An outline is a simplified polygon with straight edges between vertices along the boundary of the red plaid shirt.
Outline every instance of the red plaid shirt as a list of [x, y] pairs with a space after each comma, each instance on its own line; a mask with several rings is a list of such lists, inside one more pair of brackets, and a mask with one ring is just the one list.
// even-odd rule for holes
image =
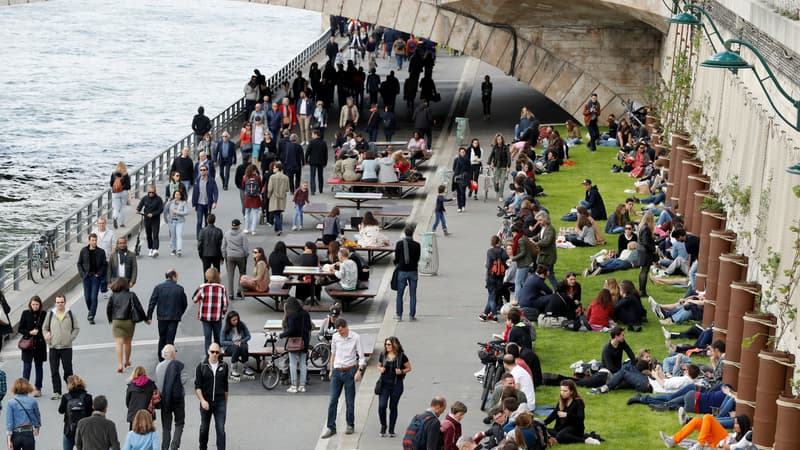
[[200, 285], [194, 293], [192, 299], [194, 303], [199, 303], [198, 310], [198, 319], [202, 321], [222, 321], [228, 309], [228, 299], [226, 289], [222, 284], [214, 283], [205, 283]]

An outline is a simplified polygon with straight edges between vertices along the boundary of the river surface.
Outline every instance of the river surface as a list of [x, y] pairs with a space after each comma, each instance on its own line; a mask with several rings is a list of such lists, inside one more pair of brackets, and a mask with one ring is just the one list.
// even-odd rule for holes
[[0, 258], [64, 217], [108, 187], [109, 174], [120, 159], [135, 169], [190, 132], [191, 119], [200, 104], [211, 118], [242, 96], [242, 89], [255, 67], [269, 77], [322, 33], [320, 14], [289, 8], [225, 0], [144, 0], [130, 1], [90, 0], [58, 0], [0, 8], [0, 227]]

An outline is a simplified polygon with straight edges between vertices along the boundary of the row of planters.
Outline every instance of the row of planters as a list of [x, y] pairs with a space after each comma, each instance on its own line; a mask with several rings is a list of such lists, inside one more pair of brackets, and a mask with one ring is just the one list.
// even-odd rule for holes
[[[713, 326], [714, 340], [720, 339], [726, 342], [726, 357], [723, 382], [732, 385], [738, 393], [736, 414], [748, 414], [753, 420], [753, 442], [761, 449], [800, 450], [800, 399], [792, 393], [792, 381], [795, 364], [795, 355], [776, 348], [783, 332], [775, 333], [780, 325], [787, 326], [792, 320], [777, 320], [775, 316], [765, 313], [767, 306], [761, 285], [747, 281], [749, 258], [736, 250], [736, 233], [726, 229], [726, 213], [722, 204], [710, 190], [711, 179], [703, 173], [703, 165], [687, 134], [673, 133], [668, 146], [661, 142], [661, 137], [653, 131], [654, 145], [669, 152], [669, 157], [662, 156], [660, 164], [667, 170], [668, 192], [674, 211], [684, 216], [687, 231], [700, 236], [700, 249], [697, 274], [697, 291], [705, 291], [706, 303], [704, 308], [703, 327]], [[793, 290], [785, 286], [784, 301], [790, 303]], [[655, 128], [656, 120], [649, 117], [648, 126]]]

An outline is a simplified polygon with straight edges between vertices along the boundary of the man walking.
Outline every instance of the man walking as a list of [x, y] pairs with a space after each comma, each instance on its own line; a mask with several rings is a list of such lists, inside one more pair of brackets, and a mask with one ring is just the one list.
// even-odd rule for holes
[[159, 246], [159, 233], [161, 220], [160, 220], [164, 205], [161, 197], [157, 195], [155, 185], [148, 185], [147, 190], [147, 195], [141, 199], [137, 207], [137, 213], [144, 215], [144, 224], [149, 252], [149, 257], [157, 257], [159, 254], [158, 250]]
[[397, 272], [396, 321], [402, 321], [403, 311], [403, 301], [406, 285], [408, 283], [410, 298], [410, 321], [416, 321], [416, 305], [417, 299], [416, 295], [418, 278], [418, 267], [421, 251], [420, 244], [413, 239], [413, 234], [415, 230], [415, 226], [410, 224], [405, 226], [404, 231], [405, 238], [396, 243], [395, 254], [395, 263]]
[[176, 171], [180, 173], [180, 180], [188, 192], [191, 188], [197, 175], [195, 171], [194, 163], [191, 157], [189, 148], [185, 147], [181, 150], [181, 155], [175, 158], [172, 163], [170, 171], [175, 172]]
[[223, 233], [219, 228], [215, 226], [216, 216], [211, 213], [207, 219], [208, 223], [200, 232], [198, 236], [198, 253], [201, 258], [204, 274], [209, 267], [215, 267], [218, 271], [222, 268], [220, 264], [223, 256], [222, 249]]
[[273, 165], [273, 174], [270, 178], [267, 186], [268, 204], [268, 210], [272, 218], [276, 235], [279, 236], [282, 234], [282, 213], [285, 209], [286, 205], [286, 197], [290, 187], [290, 180], [282, 171], [282, 164], [276, 161]]
[[204, 223], [207, 219], [211, 211], [216, 208], [217, 203], [219, 196], [218, 188], [216, 182], [213, 177], [209, 177], [208, 167], [204, 165], [199, 165], [199, 171], [200, 175], [194, 184], [192, 192], [192, 207], [196, 210], [197, 218], [196, 233], [199, 235]]
[[490, 80], [490, 76], [486, 75], [481, 85], [481, 98], [483, 109], [484, 120], [489, 120], [491, 116], [491, 105], [492, 99], [493, 85]]
[[226, 416], [226, 407], [228, 396], [228, 377], [229, 371], [227, 363], [220, 359], [221, 350], [219, 344], [214, 341], [207, 349], [207, 358], [197, 366], [194, 385], [196, 394], [200, 404], [201, 421], [199, 435], [199, 450], [207, 450], [211, 417], [214, 417], [216, 437], [216, 450], [225, 450], [226, 446], [225, 424]]
[[598, 119], [601, 113], [601, 107], [596, 93], [592, 93], [590, 100], [584, 105], [583, 115], [585, 124], [587, 127], [590, 137], [587, 147], [592, 151], [596, 151], [596, 142], [600, 136], [598, 125]]
[[210, 120], [204, 113], [204, 106], [199, 106], [197, 110], [197, 114], [193, 118], [192, 125], [192, 129], [195, 135], [195, 143], [199, 143], [204, 138], [205, 134], [211, 131], [212, 125]]
[[79, 325], [72, 312], [66, 310], [66, 300], [64, 295], [57, 295], [55, 299], [55, 308], [49, 312], [42, 328], [45, 340], [49, 347], [49, 354], [51, 377], [53, 388], [52, 400], [58, 400], [61, 396], [61, 378], [59, 374], [59, 364], [63, 365], [63, 378], [65, 382], [69, 376], [73, 375], [72, 360], [72, 343], [77, 337], [80, 331]]
[[430, 109], [428, 100], [423, 100], [420, 105], [413, 113], [414, 128], [419, 131], [426, 141], [426, 148], [431, 149], [432, 147], [432, 127], [434, 124], [434, 120]]
[[307, 98], [307, 93], [303, 90], [299, 90], [299, 99], [297, 100], [295, 109], [297, 114], [300, 134], [300, 138], [302, 145], [306, 145], [310, 140], [310, 120], [314, 109], [314, 105], [311, 99]]
[[305, 158], [307, 163], [310, 167], [310, 191], [312, 195], [316, 193], [318, 183], [320, 193], [323, 193], [323, 171], [327, 164], [328, 160], [328, 148], [327, 144], [321, 137], [320, 131], [316, 129], [312, 131], [312, 139], [306, 150]]
[[220, 342], [221, 325], [228, 308], [228, 297], [225, 288], [220, 282], [220, 275], [218, 270], [212, 267], [206, 270], [205, 277], [207, 281], [199, 286], [194, 293], [192, 299], [194, 303], [198, 304], [198, 320], [202, 322], [205, 345], [204, 349], [207, 351], [212, 343], [216, 343]]
[[111, 282], [120, 277], [124, 277], [129, 280], [130, 288], [134, 288], [138, 275], [138, 266], [135, 253], [127, 250], [127, 238], [121, 236], [117, 241], [117, 245], [109, 260], [107, 279]]
[[[227, 274], [227, 292], [229, 296], [229, 300], [232, 300], [235, 292], [237, 297], [241, 297], [241, 288], [238, 283], [241, 276], [246, 275], [247, 259], [249, 252], [249, 246], [246, 234], [242, 232], [240, 228], [241, 224], [240, 220], [234, 219], [231, 225], [231, 229], [225, 232], [222, 243], [222, 254], [226, 264]], [[238, 268], [238, 277], [235, 275]], [[234, 291], [234, 284], [236, 288]]]
[[152, 321], [153, 313], [155, 310], [158, 323], [158, 332], [159, 336], [158, 347], [158, 355], [159, 361], [163, 361], [162, 350], [167, 345], [173, 345], [177, 331], [178, 325], [188, 306], [187, 296], [183, 287], [177, 283], [178, 275], [174, 268], [165, 273], [166, 280], [155, 287], [152, 292], [147, 312], [147, 322]]
[[302, 147], [298, 142], [298, 138], [296, 134], [291, 134], [289, 140], [283, 147], [283, 151], [280, 152], [279, 157], [282, 164], [283, 171], [289, 179], [290, 184], [289, 186], [290, 192], [294, 192], [300, 185], [303, 162], [303, 151]]
[[[114, 231], [107, 229], [107, 221], [105, 217], [99, 217], [96, 223], [98, 225], [91, 231], [96, 234], [98, 238], [97, 246], [105, 251], [107, 259], [110, 258], [115, 241]], [[109, 277], [104, 276], [100, 285], [100, 291], [107, 299], [108, 285]]]
[[97, 246], [97, 235], [93, 233], [89, 235], [87, 246], [81, 249], [77, 264], [78, 271], [83, 282], [84, 298], [88, 311], [88, 320], [90, 324], [94, 324], [94, 318], [96, 313], [99, 291], [101, 280], [105, 277], [107, 269], [107, 259], [104, 251]]
[[[185, 385], [188, 379], [188, 375], [182, 362], [176, 359], [177, 353], [174, 345], [168, 344], [158, 353], [161, 361], [156, 367], [156, 381], [161, 397], [162, 442], [161, 446], [162, 450], [177, 450], [180, 446], [185, 420]], [[175, 431], [174, 436], [171, 431], [174, 419]]]
[[430, 403], [430, 407], [424, 412], [415, 416], [412, 420], [412, 424], [417, 423], [420, 435], [416, 441], [422, 446], [419, 447], [427, 450], [438, 450], [444, 448], [444, 441], [441, 430], [441, 425], [439, 418], [446, 409], [447, 403], [446, 398], [437, 396], [432, 399]]
[[344, 387], [345, 391], [347, 434], [354, 434], [355, 410], [355, 383], [361, 380], [362, 375], [366, 367], [366, 361], [360, 337], [356, 332], [350, 330], [345, 319], [336, 319], [335, 325], [337, 333], [333, 335], [331, 343], [330, 370], [330, 396], [328, 409], [327, 426], [326, 432], [322, 435], [322, 439], [328, 439], [337, 433], [336, 420], [339, 398]]
[[212, 160], [219, 165], [219, 170], [222, 180], [223, 190], [228, 190], [231, 167], [236, 163], [236, 146], [230, 139], [230, 134], [226, 131], [222, 135], [222, 139], [217, 144], [213, 155]]
[[99, 395], [93, 398], [93, 411], [91, 416], [82, 418], [78, 423], [75, 434], [75, 444], [78, 450], [120, 450], [120, 444], [118, 438], [116, 426], [112, 420], [106, 418], [108, 407], [108, 401], [105, 395]]

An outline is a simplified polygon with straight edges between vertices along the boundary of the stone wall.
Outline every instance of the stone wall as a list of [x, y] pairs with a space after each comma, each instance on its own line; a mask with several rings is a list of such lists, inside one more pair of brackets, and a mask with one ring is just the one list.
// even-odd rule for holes
[[0, 6], [11, 6], [21, 4], [23, 4], [40, 2], [49, 1], [47, 0], [0, 0]]

